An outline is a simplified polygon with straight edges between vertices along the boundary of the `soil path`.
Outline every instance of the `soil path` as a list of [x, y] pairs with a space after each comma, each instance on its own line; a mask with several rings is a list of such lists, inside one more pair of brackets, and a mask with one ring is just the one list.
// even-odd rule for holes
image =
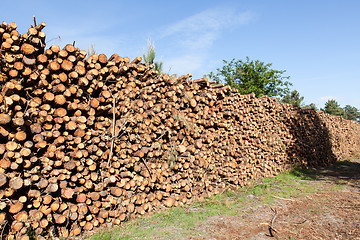
[[[265, 202], [261, 205], [261, 200], [252, 195], [247, 196], [250, 202], [253, 200], [254, 204], [250, 204], [242, 209], [240, 214], [236, 216], [222, 215], [212, 217], [198, 226], [196, 230], [202, 236], [198, 237], [191, 237], [188, 239], [204, 240], [243, 239], [265, 240], [270, 239], [352, 239], [360, 239], [360, 160], [351, 160], [353, 161], [337, 164], [331, 167], [318, 169], [309, 173], [309, 178], [314, 180], [300, 180], [305, 182], [308, 186], [318, 190], [313, 193], [308, 193], [300, 196], [285, 198], [274, 196], [275, 200], [270, 204]], [[269, 229], [272, 218], [273, 220], [271, 234]]]

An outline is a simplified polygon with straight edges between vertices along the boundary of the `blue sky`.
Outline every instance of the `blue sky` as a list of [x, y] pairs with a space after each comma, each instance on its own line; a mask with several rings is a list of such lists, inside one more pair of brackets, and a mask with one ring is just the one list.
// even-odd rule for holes
[[17, 23], [19, 32], [23, 34], [32, 23], [32, 16], [35, 15], [38, 22], [46, 21], [47, 27], [43, 30], [47, 34], [48, 48], [53, 44], [63, 46], [76, 40], [76, 47], [86, 50], [93, 43], [98, 53], [104, 53], [109, 56], [114, 53], [132, 58], [143, 54], [149, 38], [154, 41], [158, 58], [164, 62], [164, 71], [173, 74], [193, 73], [194, 78], [199, 78], [222, 66], [222, 60], [240, 59], [244, 60], [247, 56], [251, 59], [273, 64], [274, 69], [285, 70], [293, 85], [292, 89], [298, 90], [305, 99], [305, 104], [314, 103], [321, 108], [328, 99], [336, 99], [342, 107], [348, 104], [360, 108], [360, 32], [360, 0], [348, 0], [337, 1], [329, 0], [302, 0], [282, 1], [278, 0], [196, 1], [105, 1], [22, 1], [7, 1], [1, 3], [1, 21]]

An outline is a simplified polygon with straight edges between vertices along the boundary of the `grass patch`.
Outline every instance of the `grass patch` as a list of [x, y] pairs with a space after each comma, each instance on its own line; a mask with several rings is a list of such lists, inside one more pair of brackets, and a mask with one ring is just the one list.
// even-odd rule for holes
[[195, 206], [189, 207], [190, 206], [183, 207], [171, 208], [166, 211], [157, 213], [147, 217], [137, 219], [124, 224], [121, 228], [118, 228], [111, 231], [107, 231], [96, 234], [90, 239], [96, 240], [105, 239], [103, 240], [124, 239], [177, 239], [182, 236], [185, 236], [189, 234], [193, 235], [195, 234], [190, 231], [201, 221], [212, 215], [219, 214], [223, 208], [216, 209], [218, 205], [214, 203], [207, 206], [202, 206], [201, 209]]
[[[317, 175], [318, 170], [314, 169], [293, 169], [276, 176], [255, 181], [250, 185], [242, 188], [237, 191], [231, 191], [210, 197], [192, 204], [166, 210], [166, 211], [155, 213], [124, 223], [121, 227], [106, 231], [99, 232], [91, 237], [92, 240], [139, 239], [181, 239], [185, 236], [200, 236], [196, 230], [198, 226], [212, 216], [219, 215], [229, 215], [236, 216], [242, 214], [242, 208], [248, 206], [253, 206], [261, 204], [270, 204], [277, 198], [296, 198], [304, 195], [323, 191], [323, 185]], [[340, 162], [330, 167], [339, 167], [347, 164], [347, 162]], [[315, 213], [317, 209], [313, 209]]]

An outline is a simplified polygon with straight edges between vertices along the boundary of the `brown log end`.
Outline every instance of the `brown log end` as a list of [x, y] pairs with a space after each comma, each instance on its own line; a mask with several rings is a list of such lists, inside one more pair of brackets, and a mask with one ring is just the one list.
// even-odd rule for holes
[[5, 185], [7, 182], [7, 178], [5, 174], [1, 173], [0, 174], [0, 187]]
[[7, 114], [2, 114], [4, 113], [0, 114], [0, 125], [4, 125], [9, 123], [11, 121], [11, 117]]
[[34, 53], [35, 51], [35, 50], [34, 46], [31, 45], [27, 43], [25, 43], [21, 46], [21, 50], [24, 54], [29, 55]]
[[72, 198], [74, 194], [74, 190], [69, 188], [65, 188], [61, 190], [61, 196], [67, 199], [71, 199]]
[[11, 178], [9, 182], [9, 186], [13, 189], [17, 190], [23, 187], [24, 182], [22, 178], [18, 177], [13, 177], [15, 178]]
[[21, 202], [17, 201], [13, 202], [11, 205], [10, 203], [9, 213], [15, 214], [16, 213], [20, 212], [23, 208], [23, 204]]

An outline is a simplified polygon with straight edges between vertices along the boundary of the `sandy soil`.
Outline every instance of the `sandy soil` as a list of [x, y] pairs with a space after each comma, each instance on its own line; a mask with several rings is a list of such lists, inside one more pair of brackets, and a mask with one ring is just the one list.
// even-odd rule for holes
[[[276, 200], [270, 204], [251, 204], [247, 207], [241, 209], [242, 213], [237, 216], [222, 215], [212, 217], [198, 227], [197, 231], [201, 233], [201, 237], [189, 238], [196, 240], [249, 239], [259, 240], [276, 239], [352, 239], [350, 240], [360, 239], [360, 160], [354, 160], [345, 165], [339, 165], [332, 167], [319, 169], [314, 172], [319, 178], [315, 180], [300, 180], [305, 182], [310, 185], [322, 189], [316, 193], [306, 194], [296, 198], [280, 198], [275, 196]], [[248, 195], [249, 202], [256, 196]], [[272, 227], [270, 221], [273, 220]]]

